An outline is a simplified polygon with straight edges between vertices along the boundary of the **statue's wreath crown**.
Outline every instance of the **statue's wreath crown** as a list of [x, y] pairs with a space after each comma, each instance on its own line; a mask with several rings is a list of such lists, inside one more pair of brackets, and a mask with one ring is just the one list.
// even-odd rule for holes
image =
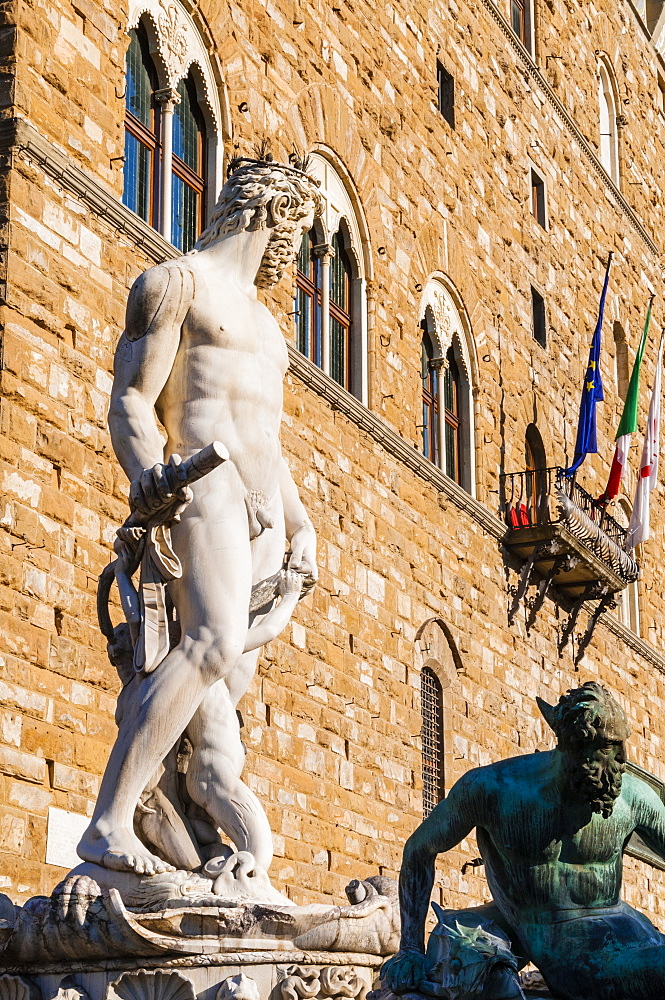
[[239, 156], [232, 158], [228, 165], [227, 172], [228, 178], [239, 173], [260, 167], [277, 169], [300, 178], [304, 178], [316, 186], [320, 186], [320, 181], [313, 177], [308, 171], [310, 164], [309, 157], [296, 154], [290, 155], [288, 164], [274, 160], [273, 155], [268, 152], [257, 158], [243, 157]]

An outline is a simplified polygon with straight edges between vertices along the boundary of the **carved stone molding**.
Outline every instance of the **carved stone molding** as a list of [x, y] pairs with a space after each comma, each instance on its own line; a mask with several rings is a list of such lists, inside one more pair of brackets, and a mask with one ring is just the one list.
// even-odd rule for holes
[[0, 1000], [41, 1000], [40, 991], [34, 984], [20, 976], [6, 975], [4, 974], [0, 976]]
[[368, 990], [367, 984], [352, 968], [340, 966], [328, 966], [321, 968], [294, 965], [278, 969], [278, 975], [283, 976], [272, 992], [272, 1000], [341, 1000], [346, 997], [350, 1000], [364, 1000]]
[[151, 971], [141, 969], [135, 972], [124, 973], [120, 978], [110, 984], [106, 1000], [110, 1000], [115, 996], [123, 1000], [196, 1000], [196, 995], [192, 981], [174, 970], [169, 972], [161, 970]]
[[187, 66], [187, 24], [183, 14], [175, 4], [171, 3], [160, 14], [157, 25], [160, 44], [160, 51], [165, 64], [170, 87], [175, 87], [183, 76]]
[[145, 14], [153, 26], [157, 53], [156, 67], [158, 72], [160, 89], [168, 88], [175, 89], [194, 63], [199, 68], [198, 80], [203, 90], [204, 102], [208, 112], [208, 129], [221, 133], [221, 107], [209, 55], [191, 16], [177, 0], [130, 0], [127, 29], [135, 28]]

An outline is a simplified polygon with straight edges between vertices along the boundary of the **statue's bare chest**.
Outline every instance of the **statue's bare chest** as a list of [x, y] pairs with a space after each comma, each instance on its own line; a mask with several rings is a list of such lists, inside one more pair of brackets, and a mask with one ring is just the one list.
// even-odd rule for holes
[[559, 862], [572, 865], [601, 864], [615, 860], [629, 831], [629, 813], [622, 801], [616, 804], [612, 815], [608, 818], [564, 806], [539, 802], [535, 799], [524, 812], [502, 811], [501, 821], [492, 832], [491, 840], [494, 846], [508, 863], [539, 865]]
[[183, 328], [183, 340], [181, 346], [186, 352], [234, 355], [272, 367], [277, 367], [282, 375], [288, 364], [288, 355], [283, 336], [277, 323], [263, 304], [229, 285], [221, 283], [217, 289], [208, 287], [196, 291]]

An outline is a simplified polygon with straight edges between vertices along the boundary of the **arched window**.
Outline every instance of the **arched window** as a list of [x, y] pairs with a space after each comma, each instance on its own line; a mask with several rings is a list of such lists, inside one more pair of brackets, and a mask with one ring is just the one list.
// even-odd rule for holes
[[173, 123], [172, 242], [180, 251], [187, 252], [194, 244], [203, 227], [203, 211], [205, 191], [204, 159], [205, 137], [205, 124], [199, 107], [194, 80], [191, 73], [178, 84], [177, 91], [181, 101], [175, 105]]
[[425, 819], [445, 794], [444, 765], [443, 695], [441, 683], [433, 670], [425, 666], [421, 672], [422, 754], [423, 808], [423, 815]]
[[605, 62], [600, 62], [598, 72], [599, 94], [599, 115], [600, 137], [599, 154], [601, 163], [613, 181], [618, 184], [619, 178], [619, 167], [616, 104], [609, 67]]
[[615, 384], [619, 395], [621, 399], [625, 400], [628, 388], [630, 374], [629, 369], [629, 358], [627, 341], [625, 332], [620, 322], [615, 321], [613, 325], [613, 336], [615, 352], [614, 355], [614, 366]]
[[342, 386], [362, 401], [367, 403], [367, 323], [366, 280], [369, 252], [366, 226], [350, 190], [350, 179], [343, 180], [330, 161], [319, 152], [310, 155], [309, 171], [319, 181], [323, 200], [323, 213], [313, 229], [303, 238], [297, 260], [295, 311], [296, 343], [298, 349]]
[[158, 118], [154, 94], [157, 88], [157, 78], [154, 65], [150, 56], [147, 36], [144, 26], [130, 31], [130, 42], [127, 54], [125, 140], [125, 152], [123, 202], [147, 222], [153, 224], [156, 195], [155, 186], [158, 139], [157, 138]]
[[457, 776], [452, 750], [452, 739], [453, 725], [450, 700], [447, 696], [450, 689], [456, 685], [459, 672], [463, 667], [458, 650], [449, 628], [440, 618], [430, 618], [417, 630], [414, 651], [414, 664], [421, 677], [420, 691], [423, 795], [423, 811], [425, 818], [446, 795], [446, 785], [452, 786]]
[[544, 506], [547, 502], [546, 489], [547, 485], [546, 474], [546, 457], [541, 435], [534, 423], [528, 425], [525, 438], [526, 498], [527, 509], [530, 524], [534, 525], [539, 523], [543, 520]]
[[429, 279], [423, 293], [421, 311], [422, 449], [427, 458], [441, 467], [446, 474], [470, 493], [474, 491], [475, 467], [474, 447], [473, 378], [472, 373], [475, 369], [475, 352], [466, 314], [449, 282], [442, 276]]
[[222, 183], [221, 112], [213, 70], [204, 46], [192, 19], [176, 0], [171, 0], [168, 9], [157, 0], [131, 0], [128, 35], [126, 90], [125, 147], [123, 202], [156, 229], [180, 251], [188, 252], [203, 229]]
[[461, 484], [462, 480], [461, 471], [461, 402], [462, 388], [460, 372], [456, 356], [454, 344], [449, 347], [446, 356], [446, 362], [443, 373], [444, 427], [445, 471], [454, 481]]
[[434, 349], [431, 336], [427, 330], [426, 320], [421, 324], [423, 328], [421, 347], [422, 410], [422, 449], [424, 456], [435, 464], [439, 465], [439, 370], [440, 364], [434, 362]]

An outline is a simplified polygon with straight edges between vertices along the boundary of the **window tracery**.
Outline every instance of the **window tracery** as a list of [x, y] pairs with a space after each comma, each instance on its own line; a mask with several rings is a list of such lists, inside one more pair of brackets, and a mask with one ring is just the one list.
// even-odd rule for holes
[[211, 65], [202, 40], [191, 18], [176, 0], [135, 0], [130, 9], [128, 32], [124, 179], [123, 202], [183, 252], [189, 251], [203, 228], [222, 182], [221, 110]]
[[465, 312], [457, 294], [444, 276], [435, 276], [426, 283], [421, 303], [421, 354], [422, 362], [421, 375], [423, 387], [422, 448], [424, 454], [443, 469], [448, 476], [473, 495], [475, 479], [473, 373], [475, 366], [473, 342]]
[[309, 233], [303, 238], [297, 260], [295, 305], [296, 345], [301, 352], [346, 389], [362, 401], [367, 403], [367, 319], [366, 280], [368, 247], [364, 223], [348, 189], [349, 181], [342, 178], [331, 162], [323, 155], [316, 152], [310, 155], [309, 171], [320, 181], [323, 198], [323, 214]]

